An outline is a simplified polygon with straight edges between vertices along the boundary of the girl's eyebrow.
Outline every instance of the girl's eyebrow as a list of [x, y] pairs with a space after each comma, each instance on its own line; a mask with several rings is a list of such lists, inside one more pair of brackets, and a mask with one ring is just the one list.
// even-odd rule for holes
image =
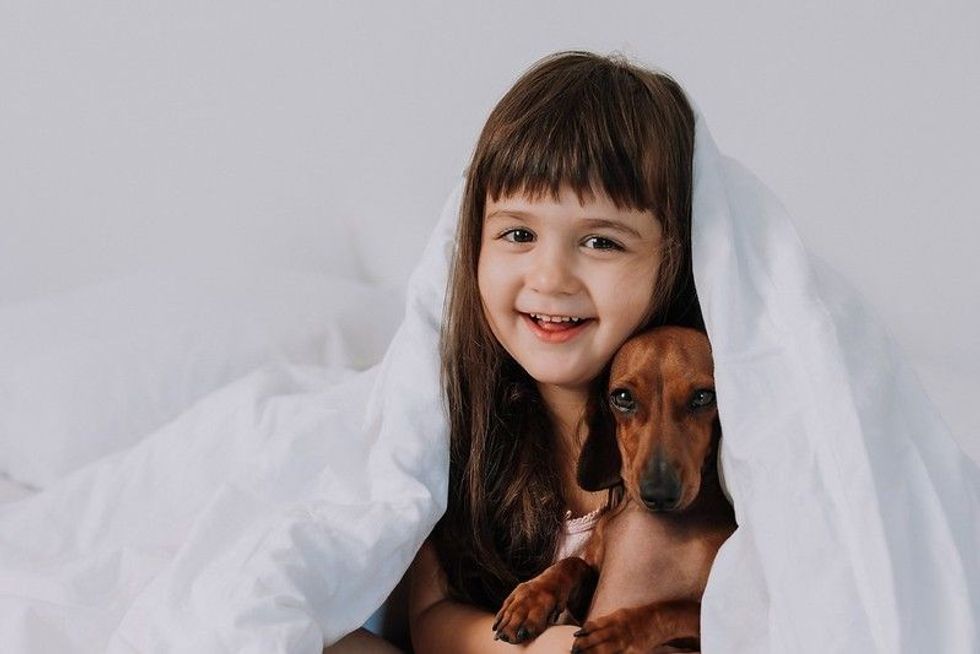
[[594, 228], [606, 228], [626, 234], [642, 240], [642, 235], [633, 228], [626, 224], [621, 222], [602, 218], [587, 218], [580, 220], [581, 223]]
[[[582, 225], [594, 228], [606, 228], [626, 234], [642, 240], [642, 235], [633, 228], [623, 222], [602, 218], [584, 218], [577, 221]], [[535, 217], [532, 213], [516, 210], [500, 209], [489, 213], [486, 217], [486, 222], [490, 222], [494, 218], [509, 216], [526, 219]]]

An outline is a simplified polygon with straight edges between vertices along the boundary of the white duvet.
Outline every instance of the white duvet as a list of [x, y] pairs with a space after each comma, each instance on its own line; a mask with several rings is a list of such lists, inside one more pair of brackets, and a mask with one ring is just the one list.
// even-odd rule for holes
[[[4, 652], [316, 652], [364, 622], [395, 584], [446, 505], [447, 430], [438, 381], [438, 328], [462, 184], [448, 201], [419, 265], [409, 281], [405, 318], [381, 363], [361, 373], [291, 365], [266, 366], [208, 396], [136, 446], [86, 467], [33, 497], [0, 508], [0, 641]], [[697, 125], [693, 238], [695, 279], [715, 357], [715, 377], [724, 436], [719, 465], [740, 526], [718, 554], [703, 601], [703, 652], [980, 652], [980, 472], [959, 450], [894, 345], [853, 291], [804, 250], [784, 212], [767, 189], [738, 163], [719, 154], [699, 114]]]

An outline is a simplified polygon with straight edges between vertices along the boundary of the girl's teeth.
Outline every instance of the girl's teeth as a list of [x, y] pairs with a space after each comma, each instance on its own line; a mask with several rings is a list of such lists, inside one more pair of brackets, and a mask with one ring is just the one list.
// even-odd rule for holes
[[534, 318], [541, 321], [550, 322], [570, 322], [577, 323], [581, 321], [581, 318], [574, 317], [570, 317], [548, 316], [541, 314], [529, 314]]

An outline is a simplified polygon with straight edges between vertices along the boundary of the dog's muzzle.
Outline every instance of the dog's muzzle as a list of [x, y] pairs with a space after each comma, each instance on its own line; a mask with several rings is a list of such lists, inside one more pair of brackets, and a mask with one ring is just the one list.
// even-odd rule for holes
[[640, 498], [649, 509], [655, 511], [669, 511], [675, 509], [680, 502], [682, 491], [680, 479], [674, 468], [663, 456], [657, 455], [650, 462], [640, 482]]

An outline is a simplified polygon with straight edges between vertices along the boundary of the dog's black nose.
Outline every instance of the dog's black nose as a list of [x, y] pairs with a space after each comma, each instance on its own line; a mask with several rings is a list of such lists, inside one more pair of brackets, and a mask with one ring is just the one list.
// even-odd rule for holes
[[680, 500], [682, 490], [679, 477], [671, 465], [662, 457], [656, 457], [651, 463], [640, 483], [640, 498], [649, 509], [656, 511], [668, 511], [676, 508]]
[[668, 492], [659, 494], [655, 491], [645, 490], [641, 491], [641, 498], [646, 506], [653, 511], [669, 511], [675, 509], [679, 503], [680, 499], [679, 488], [677, 492]]

